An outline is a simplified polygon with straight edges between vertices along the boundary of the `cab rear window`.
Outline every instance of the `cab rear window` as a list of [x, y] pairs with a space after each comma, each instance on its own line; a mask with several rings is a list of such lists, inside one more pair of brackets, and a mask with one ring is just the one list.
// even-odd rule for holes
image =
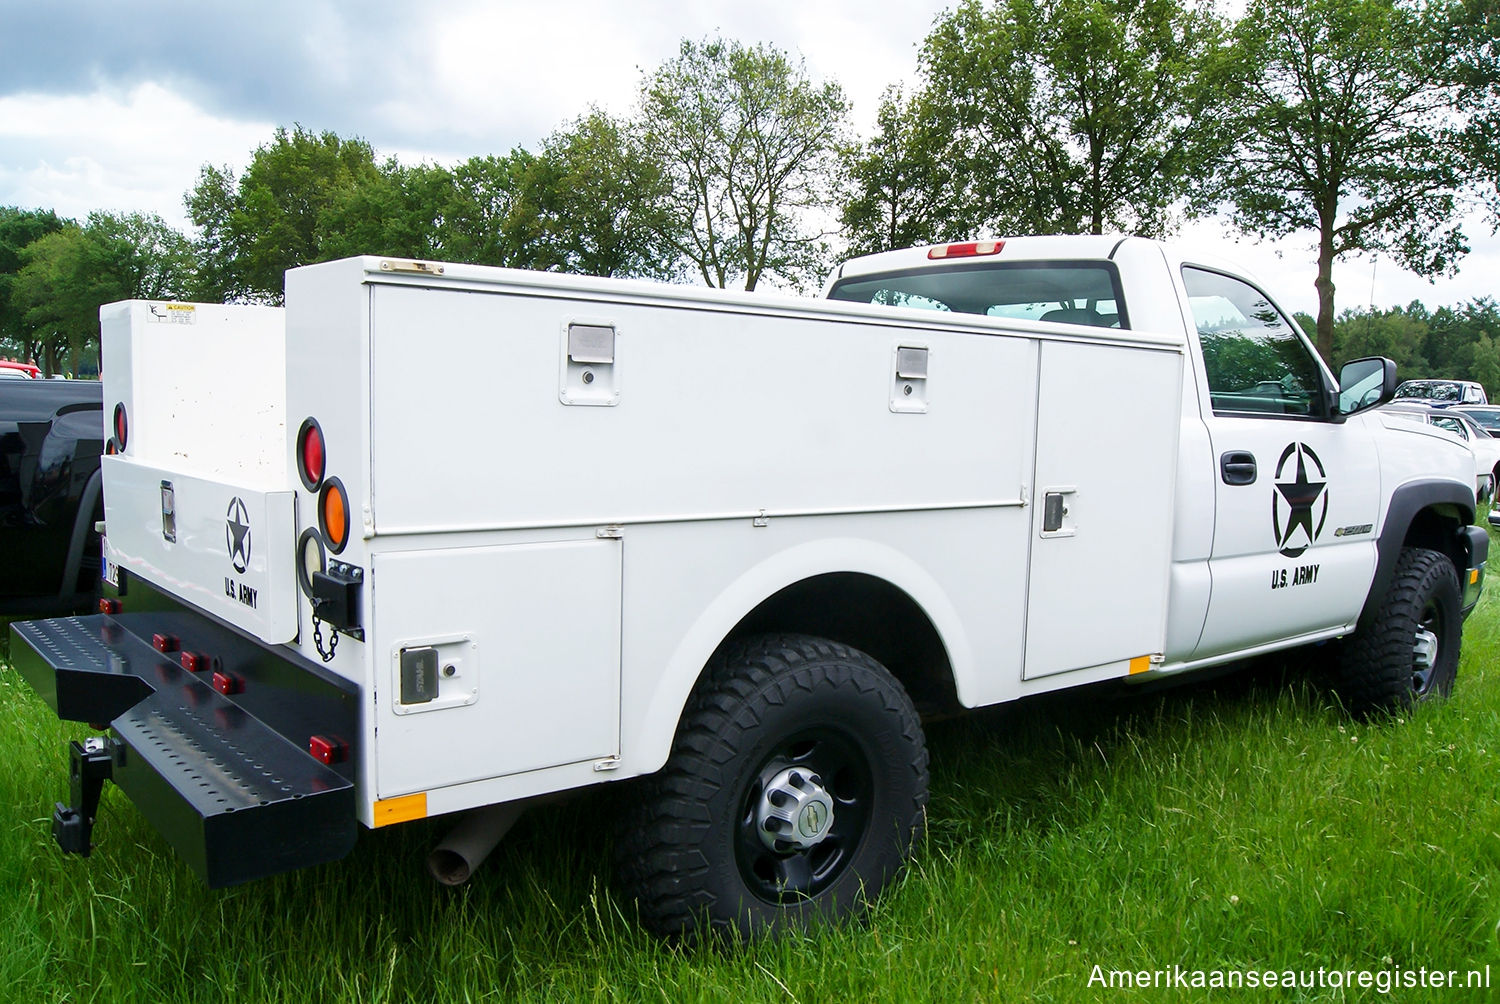
[[839, 280], [829, 293], [829, 299], [1019, 319], [1069, 323], [1111, 328], [1130, 327], [1114, 266], [1104, 262], [1058, 263], [990, 263], [959, 265], [946, 268], [925, 268]]

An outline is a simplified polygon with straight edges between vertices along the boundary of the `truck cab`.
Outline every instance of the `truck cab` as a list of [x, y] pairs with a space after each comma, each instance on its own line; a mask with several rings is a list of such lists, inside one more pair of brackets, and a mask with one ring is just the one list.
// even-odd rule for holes
[[[1476, 486], [1472, 457], [1461, 447], [1442, 446], [1373, 408], [1393, 396], [1394, 367], [1374, 360], [1355, 361], [1336, 380], [1303, 331], [1257, 280], [1228, 262], [1137, 237], [1026, 237], [895, 251], [851, 260], [840, 266], [823, 291], [831, 299], [1107, 328], [1133, 328], [1179, 333], [1184, 347], [1174, 500], [1172, 532], [1169, 609], [1164, 650], [1147, 675], [1186, 671], [1349, 634], [1392, 573], [1402, 548], [1417, 543], [1445, 554], [1464, 578], [1461, 608], [1466, 614], [1477, 600], [1487, 539], [1473, 524]], [[1087, 407], [1097, 385], [1081, 378], [1075, 388], [1080, 407]], [[1131, 464], [1133, 451], [1120, 449], [1112, 462]], [[1093, 425], [1102, 431], [1111, 418], [1105, 413]]]

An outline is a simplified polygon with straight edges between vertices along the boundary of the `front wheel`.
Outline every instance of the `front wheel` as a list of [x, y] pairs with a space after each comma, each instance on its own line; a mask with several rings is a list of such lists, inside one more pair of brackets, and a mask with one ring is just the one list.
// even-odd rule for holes
[[919, 719], [903, 688], [882, 665], [860, 651], [816, 637], [789, 635], [759, 637], [727, 646], [711, 663], [686, 706], [668, 762], [661, 771], [640, 783], [617, 845], [622, 880], [637, 899], [643, 924], [660, 934], [691, 937], [711, 931], [737, 939], [784, 928], [801, 928], [814, 919], [836, 920], [862, 910], [898, 872], [923, 821], [927, 792], [927, 754]]
[[1403, 548], [1387, 591], [1362, 617], [1356, 633], [1344, 644], [1337, 670], [1337, 688], [1350, 712], [1364, 716], [1405, 711], [1418, 701], [1448, 695], [1455, 680], [1461, 645], [1461, 592], [1452, 561], [1440, 552], [1419, 548]]

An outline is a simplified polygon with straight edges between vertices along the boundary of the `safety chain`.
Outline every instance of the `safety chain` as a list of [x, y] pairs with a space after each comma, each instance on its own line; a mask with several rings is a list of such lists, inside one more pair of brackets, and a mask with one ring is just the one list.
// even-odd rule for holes
[[312, 617], [314, 642], [317, 650], [324, 663], [330, 662], [334, 657], [338, 642], [338, 633], [336, 629], [331, 632], [330, 643], [326, 652], [323, 646], [323, 639], [320, 629], [321, 622], [315, 612]]

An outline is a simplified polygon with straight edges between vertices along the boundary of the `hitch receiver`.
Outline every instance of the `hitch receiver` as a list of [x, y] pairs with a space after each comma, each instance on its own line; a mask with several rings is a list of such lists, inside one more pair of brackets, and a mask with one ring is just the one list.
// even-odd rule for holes
[[70, 804], [56, 803], [52, 823], [53, 836], [64, 853], [78, 854], [87, 857], [92, 850], [91, 835], [104, 782], [111, 779], [116, 755], [124, 753], [122, 744], [111, 738], [88, 738], [81, 744], [75, 740], [70, 743]]

